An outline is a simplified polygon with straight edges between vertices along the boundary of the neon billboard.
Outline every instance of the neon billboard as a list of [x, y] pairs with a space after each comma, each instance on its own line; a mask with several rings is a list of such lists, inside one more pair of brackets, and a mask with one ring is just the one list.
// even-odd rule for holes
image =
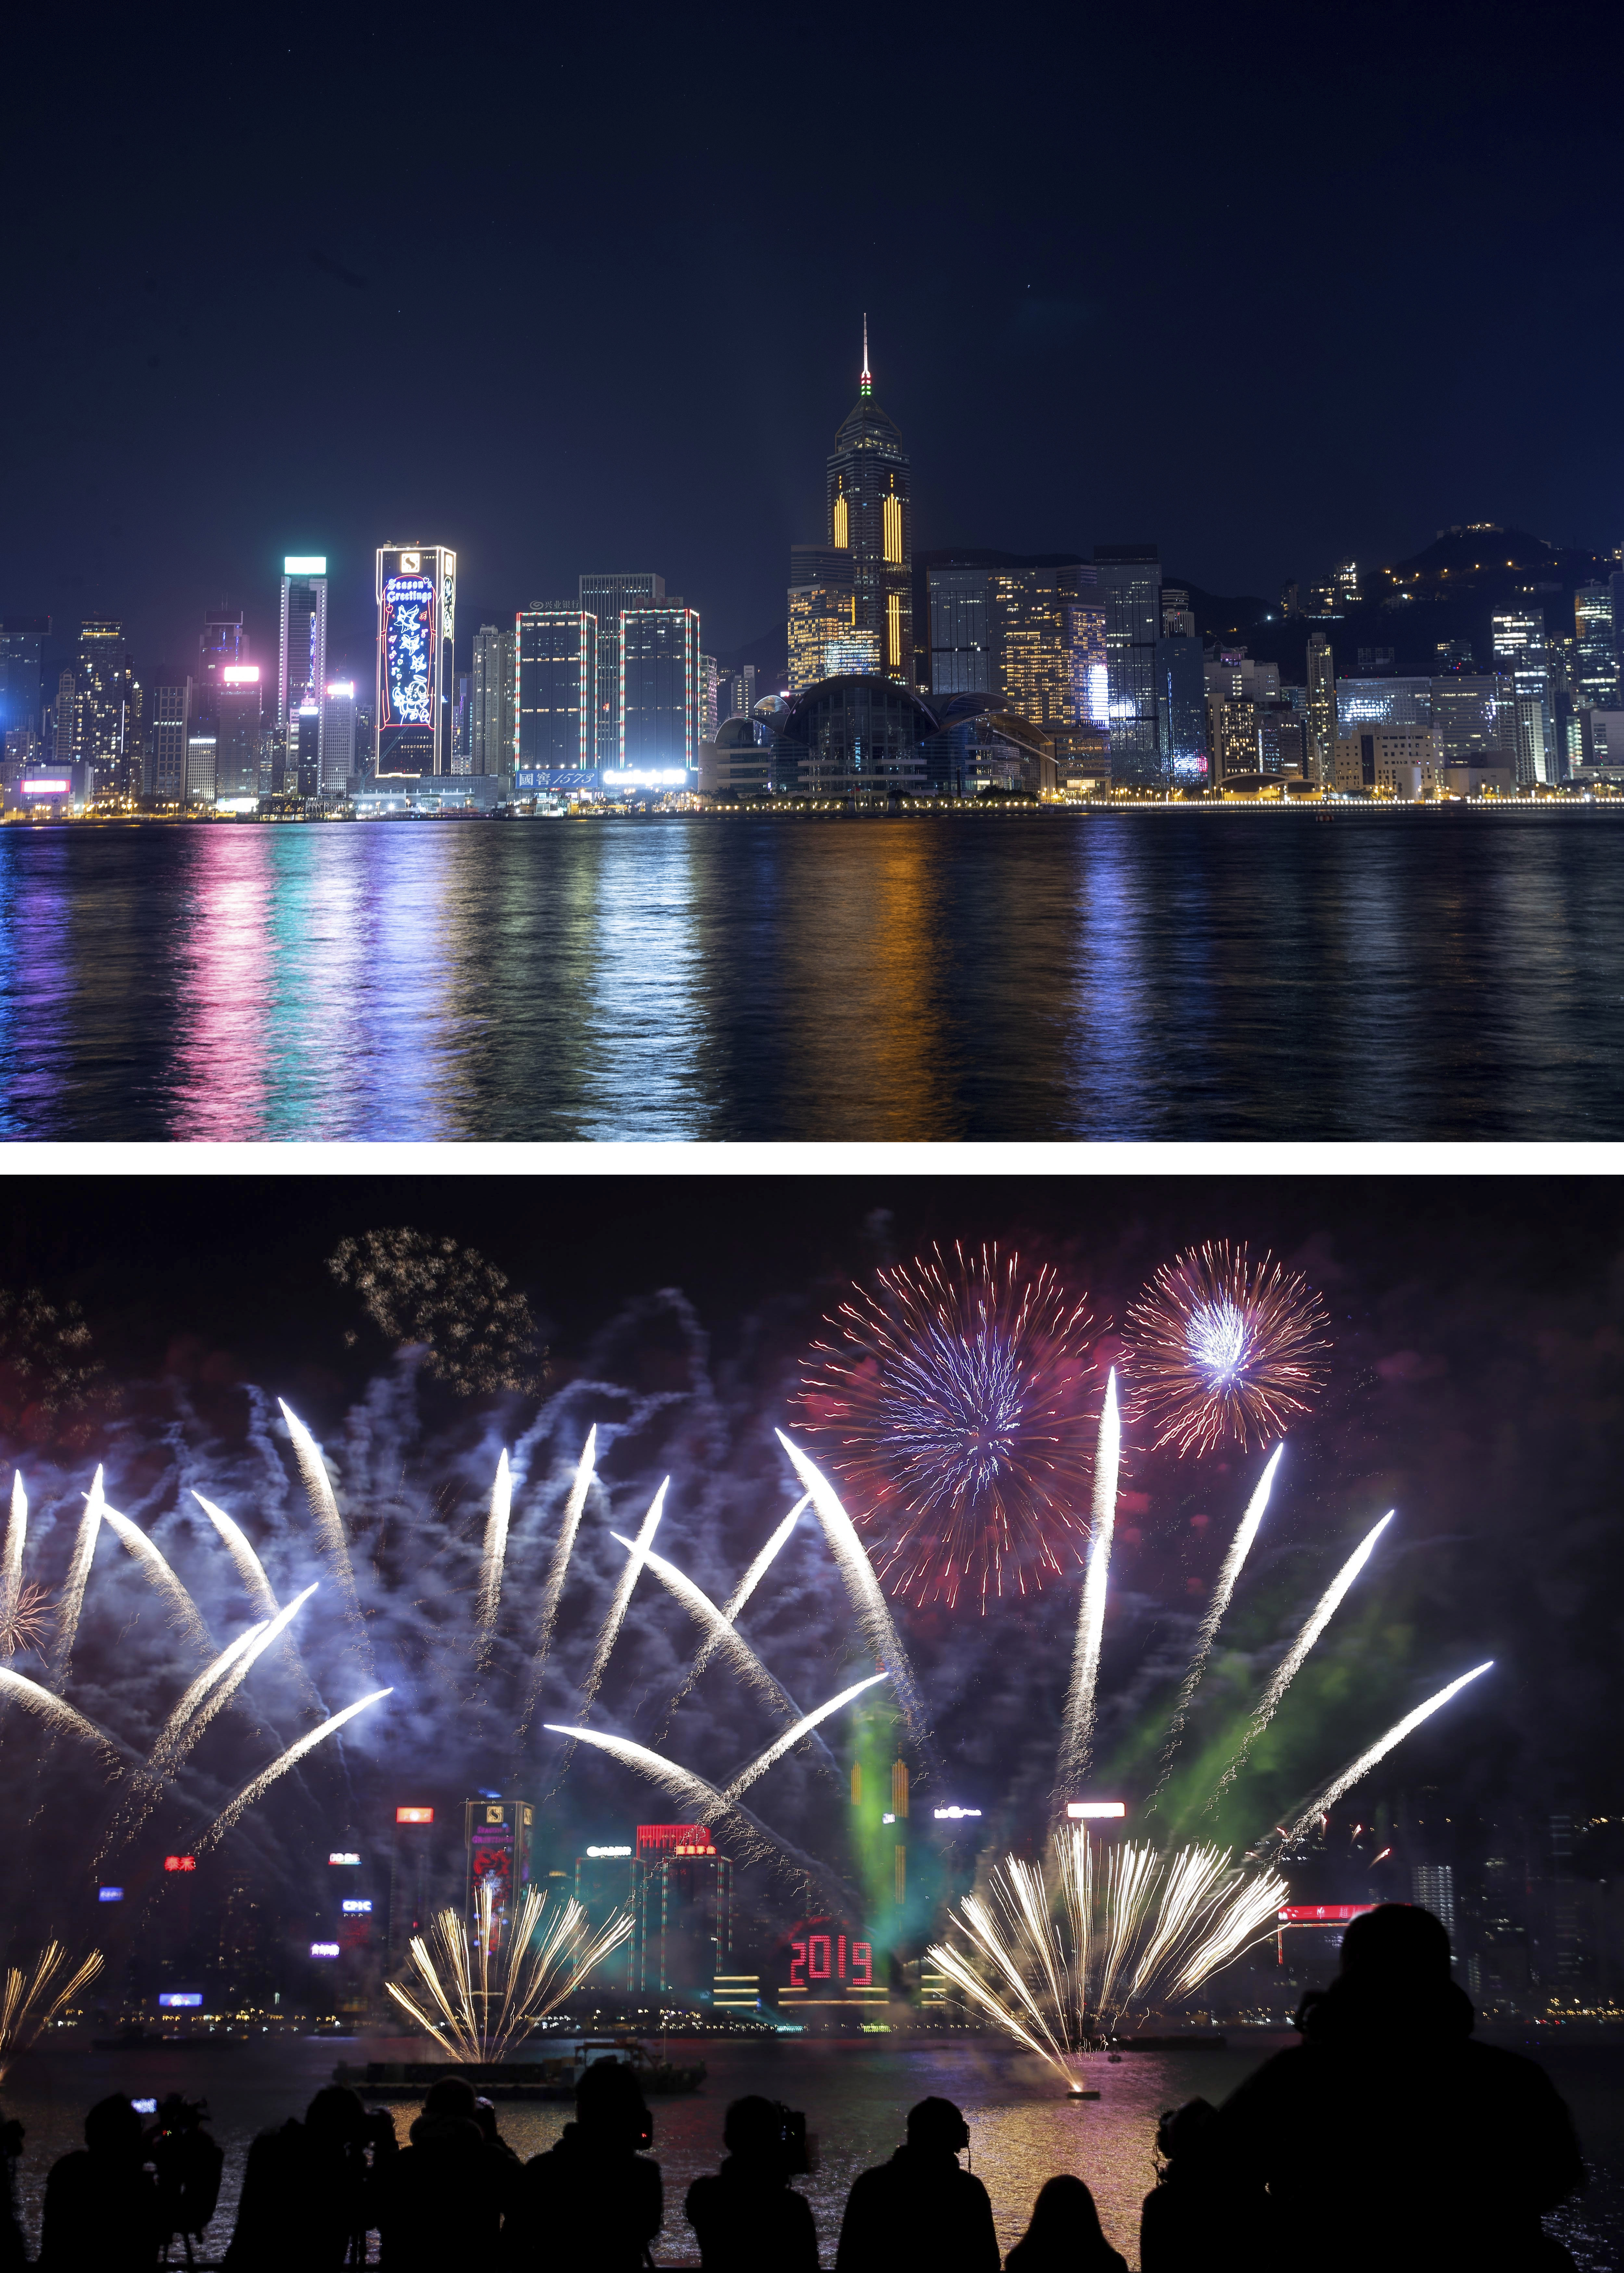
[[260, 666], [250, 665], [226, 665], [222, 671], [222, 679], [227, 686], [259, 685], [260, 678]]
[[383, 633], [384, 657], [382, 725], [432, 725], [433, 719], [436, 593], [433, 579], [419, 574], [396, 574], [386, 580], [383, 595]]
[[31, 796], [65, 795], [71, 791], [71, 780], [66, 776], [25, 778], [20, 784], [22, 793]]
[[284, 556], [284, 575], [290, 576], [313, 575], [325, 577], [327, 571], [327, 556]]

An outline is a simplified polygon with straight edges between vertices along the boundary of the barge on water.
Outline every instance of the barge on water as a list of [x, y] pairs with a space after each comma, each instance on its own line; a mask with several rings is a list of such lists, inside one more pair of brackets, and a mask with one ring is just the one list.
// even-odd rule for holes
[[630, 2067], [644, 2096], [669, 2096], [699, 2091], [707, 2079], [704, 2063], [681, 2067], [654, 2056], [639, 2039], [620, 2037], [580, 2039], [540, 2059], [484, 2063], [446, 2060], [368, 2062], [363, 2065], [338, 2064], [333, 2080], [372, 2098], [413, 2098], [420, 2097], [436, 2082], [453, 2074], [464, 2078], [478, 2094], [492, 2100], [572, 2101], [581, 2076], [592, 2062], [605, 2058], [620, 2059]]

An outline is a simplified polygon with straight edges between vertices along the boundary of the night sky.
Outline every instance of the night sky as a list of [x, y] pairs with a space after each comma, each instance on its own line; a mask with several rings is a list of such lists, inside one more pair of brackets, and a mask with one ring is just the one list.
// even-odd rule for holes
[[[1322, 1287], [1332, 1318], [1333, 1377], [1318, 1414], [1293, 1434], [1249, 1648], [1286, 1631], [1375, 1516], [1396, 1505], [1399, 1524], [1327, 1657], [1323, 1685], [1299, 1692], [1304, 1751], [1281, 1776], [1328, 1770], [1434, 1687], [1488, 1656], [1496, 1673], [1407, 1748], [1400, 1782], [1437, 1781], [1485, 1812], [1610, 1799], [1621, 1761], [1612, 1697], [1618, 1646], [1620, 1358], [1624, 1347], [1624, 1255], [1615, 1186], [1593, 1179], [966, 1180], [874, 1173], [826, 1179], [254, 1181], [207, 1187], [131, 1178], [14, 1185], [5, 1282], [79, 1301], [127, 1404], [77, 1460], [107, 1457], [110, 1491], [150, 1526], [174, 1500], [176, 1447], [184, 1443], [236, 1505], [253, 1504], [244, 1384], [288, 1399], [330, 1446], [390, 1353], [323, 1266], [340, 1238], [403, 1222], [479, 1248], [528, 1294], [551, 1347], [552, 1391], [583, 1376], [674, 1396], [662, 1438], [627, 1439], [605, 1467], [620, 1508], [675, 1471], [669, 1550], [714, 1587], [746, 1558], [782, 1487], [771, 1428], [789, 1420], [798, 1359], [850, 1280], [937, 1241], [999, 1239], [1089, 1294], [1097, 1317], [1118, 1320], [1150, 1271], [1186, 1242], [1224, 1236], [1273, 1249]], [[1252, 1469], [1220, 1458], [1179, 1467], [1132, 1445], [1115, 1579], [1118, 1691], [1147, 1650], [1177, 1667], [1194, 1596], [1209, 1582]], [[1073, 1611], [1046, 1601], [1038, 1611], [906, 1621], [965, 1780], [989, 1797], [1008, 1765], [988, 1731], [1035, 1744], [1032, 1680], [1061, 1676]], [[515, 1443], [530, 1407], [430, 1394], [408, 1459], [450, 1507], [477, 1504], [499, 1443]], [[798, 1614], [786, 1603], [778, 1647], [795, 1674]]]
[[703, 614], [706, 647], [726, 656], [781, 622], [788, 544], [821, 536], [823, 458], [856, 392], [861, 315], [869, 314], [876, 396], [898, 421], [915, 465], [916, 543], [1057, 551], [1139, 536], [1207, 591], [1267, 594], [1342, 557], [1402, 558], [1449, 523], [1492, 519], [1593, 548], [1624, 536], [1624, 439], [1604, 406], [1619, 341], [1617, 19], [1598, 10], [1569, 25], [1483, 8], [656, 10], [456, 13], [406, 5], [388, 10], [25, 11], [6, 34], [4, 613], [124, 617], [139, 662], [189, 659], [207, 602], [238, 598], [266, 657], [283, 551], [326, 551], [335, 583], [330, 661], [371, 669], [372, 547], [391, 536], [448, 542], [461, 559], [460, 658], [481, 618], [570, 592], [582, 568], [655, 567]]

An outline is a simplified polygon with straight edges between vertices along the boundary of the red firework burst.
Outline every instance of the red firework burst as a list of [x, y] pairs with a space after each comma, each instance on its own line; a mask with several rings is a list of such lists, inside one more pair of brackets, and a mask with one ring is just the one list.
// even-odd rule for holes
[[1180, 1455], [1209, 1451], [1227, 1437], [1243, 1449], [1267, 1436], [1281, 1435], [1291, 1418], [1306, 1413], [1327, 1379], [1327, 1314], [1319, 1296], [1302, 1277], [1266, 1257], [1257, 1264], [1249, 1264], [1246, 1249], [1219, 1242], [1185, 1251], [1160, 1270], [1129, 1309], [1127, 1324], [1135, 1402], [1152, 1426], [1156, 1448], [1172, 1445]]
[[874, 1289], [855, 1288], [807, 1360], [798, 1403], [852, 1503], [853, 1518], [875, 1538], [876, 1569], [891, 1592], [920, 1606], [955, 1606], [966, 1595], [984, 1612], [990, 1598], [1032, 1594], [1084, 1557], [1092, 1452], [1090, 1317], [1086, 1302], [1068, 1295], [1049, 1267], [1030, 1277], [993, 1244], [969, 1257], [957, 1246], [879, 1272]]

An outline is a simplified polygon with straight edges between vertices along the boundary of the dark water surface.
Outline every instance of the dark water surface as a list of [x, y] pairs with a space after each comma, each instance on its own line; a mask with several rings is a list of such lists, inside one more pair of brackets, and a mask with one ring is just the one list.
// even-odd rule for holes
[[[853, 2178], [898, 2144], [906, 2107], [931, 2092], [955, 2099], [971, 2124], [973, 2167], [988, 2187], [1003, 2249], [1019, 2237], [1039, 2187], [1058, 2171], [1075, 2171], [1093, 2189], [1108, 2237], [1137, 2266], [1139, 2205], [1153, 2180], [1152, 2146], [1159, 2112], [1199, 2094], [1220, 2100], [1267, 2054], [1295, 2037], [1243, 2030], [1223, 2052], [1130, 2055], [1116, 2067], [1099, 2058], [1086, 2082], [1101, 2091], [1098, 2103], [1067, 2103], [1041, 2063], [988, 2037], [813, 2041], [670, 2040], [673, 2059], [706, 2062], [710, 2082], [698, 2097], [656, 2100], [654, 2153], [663, 2170], [667, 2220], [653, 2250], [657, 2264], [697, 2263], [681, 2201], [693, 2177], [718, 2166], [726, 2103], [747, 2092], [761, 2092], [803, 2109], [821, 2144], [820, 2170], [799, 2183], [816, 2210], [823, 2264], [832, 2266], [841, 2211]], [[231, 2231], [248, 2144], [255, 2132], [302, 2110], [337, 2061], [414, 2056], [422, 2046], [402, 2042], [306, 2039], [261, 2049], [247, 2044], [223, 2052], [101, 2054], [75, 2050], [25, 2055], [0, 2089], [0, 2109], [20, 2117], [29, 2130], [19, 2183], [34, 2238], [49, 2163], [79, 2142], [84, 2110], [113, 2090], [158, 2097], [171, 2089], [209, 2098], [214, 2134], [227, 2149], [220, 2209], [203, 2254], [217, 2260]], [[1541, 2031], [1505, 2040], [1539, 2057], [1572, 2106], [1596, 2179], [1581, 2201], [1553, 2220], [1584, 2273], [1616, 2273], [1624, 2237], [1618, 2178], [1624, 2163], [1624, 2045], [1557, 2044]], [[552, 2144], [572, 2111], [561, 2104], [502, 2103], [498, 2112], [504, 2135], [526, 2157]], [[421, 2103], [392, 2102], [402, 2140]]]
[[1624, 1137], [1624, 812], [1199, 810], [854, 821], [728, 820], [7, 829], [0, 833], [0, 1136], [102, 1140], [1583, 1139]]

